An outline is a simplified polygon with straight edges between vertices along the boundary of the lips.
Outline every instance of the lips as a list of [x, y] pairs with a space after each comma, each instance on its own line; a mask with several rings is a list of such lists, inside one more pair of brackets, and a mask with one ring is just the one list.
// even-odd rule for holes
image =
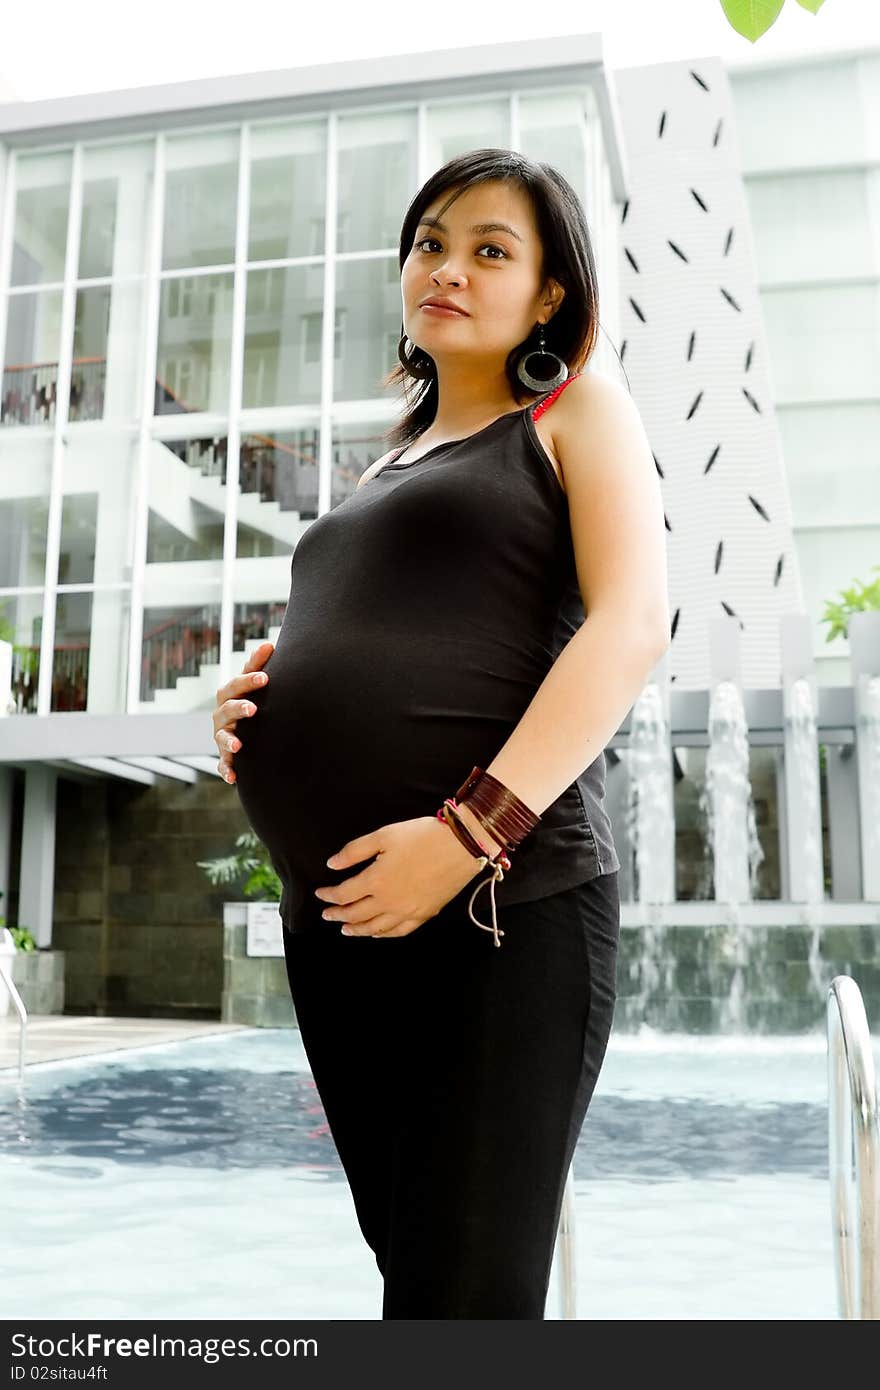
[[464, 310], [455, 305], [429, 300], [422, 302], [419, 307], [422, 309], [428, 309], [432, 310], [458, 314], [460, 316], [468, 316]]

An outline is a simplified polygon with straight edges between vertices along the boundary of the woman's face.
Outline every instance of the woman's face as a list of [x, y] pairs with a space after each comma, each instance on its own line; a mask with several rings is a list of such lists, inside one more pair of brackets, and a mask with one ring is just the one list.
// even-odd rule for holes
[[[547, 321], [550, 316], [547, 288], [541, 281], [542, 247], [530, 197], [517, 185], [494, 180], [472, 186], [456, 198], [441, 215], [439, 210], [450, 194], [449, 188], [424, 210], [402, 270], [401, 285], [404, 329], [410, 340], [429, 353], [439, 366], [444, 358], [465, 357], [482, 360], [490, 371], [501, 369], [511, 349], [526, 338], [539, 320]], [[432, 295], [446, 298], [465, 311], [465, 315], [436, 312], [419, 306]], [[551, 280], [550, 288], [561, 300], [561, 289]], [[441, 225], [430, 222], [439, 216]]]

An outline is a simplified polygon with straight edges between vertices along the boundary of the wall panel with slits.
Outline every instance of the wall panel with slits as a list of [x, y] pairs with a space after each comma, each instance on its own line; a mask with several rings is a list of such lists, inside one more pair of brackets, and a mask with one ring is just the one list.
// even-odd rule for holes
[[629, 200], [621, 209], [620, 241], [621, 357], [660, 471], [668, 530], [669, 594], [674, 636], [669, 658], [676, 688], [703, 688], [708, 680], [709, 622], [728, 613], [741, 625], [744, 683], [750, 687], [779, 685], [779, 620], [782, 613], [804, 610], [791, 515], [744, 188], [741, 175], [730, 84], [720, 59], [703, 59], [624, 69], [614, 75], [628, 168]]

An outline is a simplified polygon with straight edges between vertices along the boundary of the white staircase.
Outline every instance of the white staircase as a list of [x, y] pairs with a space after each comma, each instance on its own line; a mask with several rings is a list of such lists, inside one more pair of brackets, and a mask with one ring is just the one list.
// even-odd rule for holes
[[[216, 700], [216, 692], [222, 681], [220, 663], [206, 663], [200, 667], [199, 675], [179, 677], [174, 687], [155, 690], [154, 699], [141, 701], [141, 712], [175, 713], [190, 712], [213, 708]], [[267, 638], [247, 638], [243, 651], [233, 651], [230, 674], [239, 674], [248, 656], [266, 640], [276, 644], [281, 629], [279, 625], [270, 627]]]
[[[280, 504], [273, 500], [265, 500], [256, 492], [240, 492], [237, 501], [237, 516], [239, 525], [246, 526], [261, 535], [273, 538], [285, 548], [292, 550], [303, 530], [303, 524], [300, 512], [293, 510], [282, 511]], [[219, 517], [224, 515], [226, 487], [218, 476], [202, 475], [191, 468], [185, 468], [190, 500], [198, 502]]]
[[[218, 473], [202, 472], [194, 465], [187, 464], [161, 441], [154, 440], [151, 447], [150, 462], [152, 487], [150, 508], [176, 531], [194, 540], [198, 539], [203, 523], [203, 511], [222, 521], [226, 507], [226, 485]], [[259, 492], [240, 491], [237, 500], [238, 522], [259, 534], [274, 539], [282, 550], [292, 551], [305, 526], [299, 510], [283, 510], [277, 501], [263, 499]]]

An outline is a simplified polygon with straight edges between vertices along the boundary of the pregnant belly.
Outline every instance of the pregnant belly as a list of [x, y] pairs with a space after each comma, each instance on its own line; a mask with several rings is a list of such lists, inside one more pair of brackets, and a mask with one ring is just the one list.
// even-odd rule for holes
[[251, 696], [258, 712], [238, 721], [236, 732], [243, 746], [233, 758], [239, 797], [250, 825], [266, 847], [283, 882], [303, 887], [338, 883], [355, 871], [327, 869], [325, 860], [348, 841], [393, 821], [434, 814], [445, 796], [452, 795], [474, 765], [486, 766], [505, 742], [542, 678], [539, 672], [526, 670], [518, 657], [504, 676], [492, 673], [481, 645], [458, 642], [420, 643], [417, 656], [404, 638], [386, 632], [336, 640], [329, 634], [309, 640], [282, 630], [277, 648], [265, 666], [270, 682]]

